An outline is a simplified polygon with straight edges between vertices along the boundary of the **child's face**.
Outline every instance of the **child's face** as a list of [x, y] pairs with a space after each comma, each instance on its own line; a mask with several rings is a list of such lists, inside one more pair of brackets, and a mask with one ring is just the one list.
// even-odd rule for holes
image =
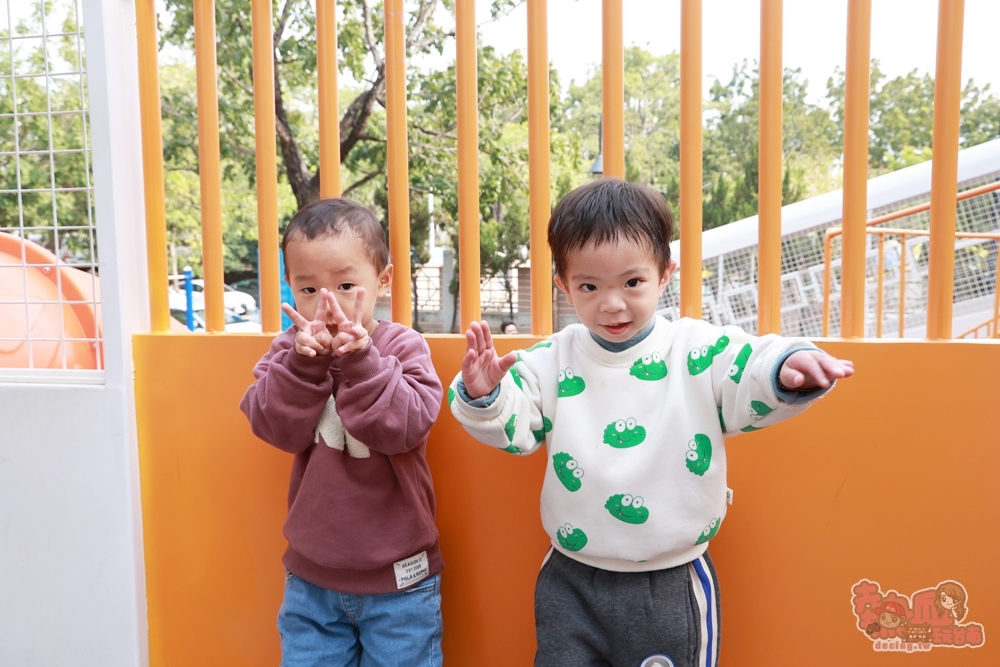
[[325, 288], [334, 295], [341, 309], [348, 319], [352, 319], [358, 286], [365, 288], [364, 308], [361, 323], [370, 333], [374, 328], [372, 317], [376, 299], [386, 294], [391, 283], [392, 269], [390, 264], [379, 273], [368, 259], [362, 239], [352, 231], [346, 230], [337, 235], [326, 235], [311, 240], [300, 234], [292, 238], [286, 244], [285, 255], [288, 272], [287, 279], [292, 290], [297, 311], [310, 321], [314, 318], [319, 303], [320, 289]]
[[566, 294], [567, 300], [575, 309], [580, 321], [589, 329], [603, 339], [612, 342], [623, 342], [628, 340], [652, 319], [659, 299], [676, 267], [671, 261], [664, 272], [660, 273], [653, 252], [624, 238], [613, 244], [589, 245], [568, 255], [565, 276], [556, 276], [555, 283]]

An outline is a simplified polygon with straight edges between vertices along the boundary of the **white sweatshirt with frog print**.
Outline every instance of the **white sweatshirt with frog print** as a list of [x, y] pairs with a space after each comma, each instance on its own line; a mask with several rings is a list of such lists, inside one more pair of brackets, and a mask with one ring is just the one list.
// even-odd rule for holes
[[675, 323], [656, 317], [653, 329], [642, 341], [621, 352], [611, 352], [599, 344], [582, 324], [573, 325], [518, 355], [519, 359], [502, 381], [487, 407], [471, 406], [457, 375], [449, 393], [452, 412], [469, 433], [482, 442], [518, 455], [531, 454], [545, 442], [549, 456], [541, 497], [542, 524], [556, 550], [587, 565], [613, 571], [651, 571], [685, 564], [702, 555], [726, 514], [726, 462], [723, 433], [756, 430], [798, 414], [825, 391], [797, 392], [779, 388], [776, 373], [787, 356], [798, 349], [816, 349], [809, 341], [769, 335], [757, 338], [735, 327], [717, 327], [701, 320], [683, 319]]

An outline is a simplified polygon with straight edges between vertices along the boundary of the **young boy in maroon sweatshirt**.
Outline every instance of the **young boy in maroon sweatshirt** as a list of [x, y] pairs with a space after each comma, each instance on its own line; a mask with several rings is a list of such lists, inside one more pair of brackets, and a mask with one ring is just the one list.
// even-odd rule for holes
[[312, 665], [441, 666], [440, 572], [443, 566], [434, 519], [435, 504], [431, 475], [425, 457], [428, 434], [441, 406], [442, 390], [425, 340], [412, 329], [386, 320], [373, 320], [374, 301], [388, 291], [392, 274], [384, 232], [369, 209], [345, 199], [325, 199], [305, 207], [292, 218], [281, 243], [286, 259], [286, 278], [293, 291], [296, 309], [282, 305], [295, 325], [278, 336], [253, 371], [255, 379], [240, 403], [255, 435], [294, 456], [284, 534], [290, 543], [282, 559], [288, 574], [278, 624], [282, 646], [282, 667]]

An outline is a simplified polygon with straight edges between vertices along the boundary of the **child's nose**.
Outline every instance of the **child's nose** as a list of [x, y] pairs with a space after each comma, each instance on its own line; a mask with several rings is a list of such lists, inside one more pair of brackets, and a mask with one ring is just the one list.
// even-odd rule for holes
[[601, 306], [602, 312], [617, 312], [625, 309], [625, 301], [618, 295], [613, 293], [607, 295], [602, 301]]

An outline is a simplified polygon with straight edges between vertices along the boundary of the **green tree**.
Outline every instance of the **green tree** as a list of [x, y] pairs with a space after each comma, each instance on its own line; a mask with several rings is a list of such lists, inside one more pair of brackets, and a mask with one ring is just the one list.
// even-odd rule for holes
[[[745, 62], [734, 67], [732, 76], [726, 85], [716, 79], [709, 91], [708, 114], [704, 142], [704, 175], [708, 185], [704, 203], [703, 226], [707, 229], [757, 214], [759, 177], [759, 75], [756, 63]], [[831, 189], [828, 176], [837, 156], [833, 146], [834, 132], [828, 110], [806, 101], [808, 81], [801, 78], [801, 69], [786, 69], [783, 74], [782, 147], [784, 165], [782, 187], [783, 204], [787, 204]]]
[[[872, 176], [931, 159], [932, 154], [934, 89], [934, 81], [929, 73], [920, 74], [917, 69], [891, 79], [882, 71], [878, 60], [872, 59], [870, 76], [869, 171]], [[1000, 101], [990, 93], [988, 84], [981, 89], [970, 79], [963, 88], [961, 106], [960, 147], [969, 147], [1000, 136]], [[827, 93], [835, 130], [835, 144], [839, 152], [843, 147], [844, 72], [838, 68], [827, 84]]]

